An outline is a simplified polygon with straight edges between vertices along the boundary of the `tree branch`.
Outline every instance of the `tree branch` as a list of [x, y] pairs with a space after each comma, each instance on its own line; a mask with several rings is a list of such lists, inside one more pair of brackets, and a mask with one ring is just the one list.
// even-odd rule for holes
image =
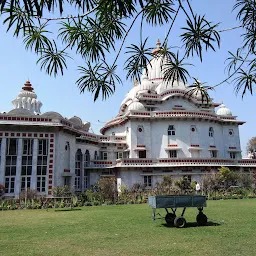
[[166, 35], [163, 45], [165, 45], [165, 43], [166, 43], [170, 32], [173, 26], [177, 16], [181, 7], [180, 4], [177, 10], [174, 18], [169, 29], [167, 34]]
[[248, 52], [246, 56], [243, 60], [241, 64], [239, 66], [231, 75], [221, 82], [213, 86], [210, 87], [213, 88], [214, 88], [226, 82], [237, 73], [238, 70], [240, 69], [247, 59], [247, 56], [248, 58], [250, 52]]
[[126, 33], [125, 37], [124, 37], [121, 45], [115, 59], [113, 63], [113, 67], [114, 66], [120, 54], [123, 47], [125, 41], [135, 22], [138, 17], [144, 10], [143, 8], [135, 17], [128, 30]]

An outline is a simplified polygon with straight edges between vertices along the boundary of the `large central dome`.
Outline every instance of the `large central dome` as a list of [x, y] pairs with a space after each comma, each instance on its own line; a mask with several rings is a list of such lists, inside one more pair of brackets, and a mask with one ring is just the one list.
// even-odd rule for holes
[[183, 82], [179, 81], [174, 81], [174, 83], [164, 81], [164, 76], [163, 67], [167, 62], [164, 57], [157, 53], [162, 49], [161, 44], [159, 39], [156, 44], [158, 46], [152, 51], [153, 57], [147, 65], [142, 74], [140, 84], [136, 81], [133, 88], [128, 92], [125, 98], [122, 102], [119, 114], [123, 114], [128, 111], [134, 108], [129, 108], [129, 105], [142, 95], [146, 93], [161, 95], [165, 91], [173, 89], [186, 90], [186, 86]]

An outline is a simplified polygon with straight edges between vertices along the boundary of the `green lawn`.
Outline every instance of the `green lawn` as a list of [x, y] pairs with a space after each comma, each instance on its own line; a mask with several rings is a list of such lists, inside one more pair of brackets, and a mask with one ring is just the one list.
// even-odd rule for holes
[[256, 199], [208, 201], [208, 205], [204, 212], [213, 223], [205, 227], [199, 227], [195, 226], [196, 209], [192, 208], [187, 209], [185, 216], [189, 223], [188, 227], [181, 229], [166, 226], [164, 220], [151, 221], [151, 210], [146, 204], [140, 205], [131, 205], [88, 207], [71, 211], [60, 211], [60, 209], [40, 210], [26, 210], [0, 211], [0, 255], [45, 255], [49, 256], [56, 255], [153, 255], [213, 256], [211, 255], [230, 256], [242, 255], [247, 256], [256, 256]]

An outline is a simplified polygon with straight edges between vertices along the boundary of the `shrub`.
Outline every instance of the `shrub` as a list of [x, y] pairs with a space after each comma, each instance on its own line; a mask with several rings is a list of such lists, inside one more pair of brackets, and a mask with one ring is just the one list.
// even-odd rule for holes
[[69, 187], [70, 186], [64, 185], [66, 186], [61, 186], [53, 187], [53, 196], [56, 197], [68, 197], [72, 195], [72, 193]]
[[99, 190], [102, 198], [103, 198], [104, 201], [109, 201], [114, 202], [116, 197], [117, 197], [116, 183], [116, 179], [114, 178], [102, 178], [98, 183]]

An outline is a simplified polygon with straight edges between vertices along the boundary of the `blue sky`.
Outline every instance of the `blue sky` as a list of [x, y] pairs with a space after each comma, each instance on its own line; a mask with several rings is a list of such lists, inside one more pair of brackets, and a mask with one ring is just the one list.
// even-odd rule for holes
[[[120, 104], [126, 93], [132, 88], [133, 83], [125, 79], [126, 75], [123, 66], [126, 57], [123, 50], [118, 61], [118, 73], [123, 81], [123, 85], [118, 86], [114, 95], [105, 101], [98, 100], [97, 102], [93, 102], [93, 97], [88, 93], [81, 94], [75, 84], [79, 74], [77, 70], [77, 65], [84, 65], [82, 60], [79, 56], [72, 55], [73, 59], [68, 60], [68, 69], [65, 73], [65, 75], [54, 78], [47, 75], [44, 71], [40, 71], [40, 66], [36, 64], [37, 56], [34, 54], [25, 50], [21, 38], [13, 38], [11, 33], [6, 33], [6, 28], [1, 25], [0, 30], [1, 39], [0, 42], [0, 84], [1, 88], [0, 111], [8, 111], [12, 109], [11, 101], [15, 98], [26, 80], [29, 79], [32, 83], [39, 100], [43, 102], [42, 112], [51, 111], [56, 111], [69, 118], [75, 115], [81, 117], [84, 122], [88, 121], [91, 122], [92, 129], [96, 134], [106, 121], [108, 121], [117, 115]], [[225, 66], [224, 62], [228, 55], [228, 51], [235, 51], [240, 45], [242, 41], [240, 37], [242, 30], [238, 29], [227, 32], [221, 34], [221, 48], [215, 52], [211, 51], [204, 53], [202, 64], [198, 57], [190, 58], [190, 63], [195, 66], [189, 68], [191, 76], [197, 78], [208, 85], [214, 85], [225, 79], [227, 75], [224, 71]], [[255, 107], [255, 97], [248, 94], [242, 100], [241, 95], [234, 94], [234, 87], [232, 83], [228, 84], [226, 83], [216, 88], [216, 91], [210, 93], [215, 102], [223, 103], [232, 110], [233, 115], [238, 116], [239, 120], [246, 121], [246, 124], [240, 126], [240, 135], [242, 150], [245, 151], [246, 145], [249, 139], [254, 136], [255, 119], [253, 111]], [[197, 13], [206, 14], [206, 18], [215, 23], [220, 22], [219, 29], [223, 29], [237, 26], [236, 14], [231, 12], [234, 4], [236, 0], [193, 0], [192, 3]], [[168, 29], [167, 25], [160, 28], [145, 27], [143, 34], [144, 37], [149, 37], [148, 42], [148, 46], [154, 47], [158, 37], [162, 42]], [[184, 23], [184, 17], [182, 14], [177, 21], [169, 37], [169, 44], [173, 46], [181, 46], [179, 34], [181, 33], [180, 28]], [[126, 45], [139, 42], [139, 23], [137, 22], [128, 37]], [[113, 60], [115, 53], [113, 52], [108, 58], [109, 61]], [[194, 81], [189, 78], [189, 85]]]

